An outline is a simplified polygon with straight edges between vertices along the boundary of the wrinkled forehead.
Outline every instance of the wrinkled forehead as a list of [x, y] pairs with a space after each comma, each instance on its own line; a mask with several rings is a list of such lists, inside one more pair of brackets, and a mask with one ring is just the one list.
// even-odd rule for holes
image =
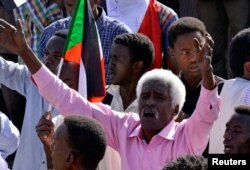
[[152, 91], [164, 92], [165, 91], [169, 88], [167, 83], [162, 80], [158, 79], [151, 79], [146, 81], [145, 81], [142, 86], [142, 92], [149, 91], [149, 90]]

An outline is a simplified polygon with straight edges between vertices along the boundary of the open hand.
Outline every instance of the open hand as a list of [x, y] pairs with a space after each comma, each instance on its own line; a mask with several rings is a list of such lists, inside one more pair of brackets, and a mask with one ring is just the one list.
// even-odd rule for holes
[[205, 37], [205, 41], [201, 42], [196, 38], [195, 38], [193, 42], [194, 44], [194, 48], [196, 59], [202, 72], [207, 71], [212, 71], [212, 64], [211, 66], [212, 57], [214, 42], [209, 34], [206, 34]]
[[16, 27], [15, 27], [4, 20], [2, 19], [0, 19], [0, 45], [12, 52], [18, 54], [16, 55], [21, 55], [23, 50], [28, 47], [24, 34], [22, 31], [20, 23], [20, 20], [16, 21]]
[[209, 90], [211, 90], [215, 88], [216, 84], [213, 73], [213, 69], [212, 64], [211, 65], [213, 51], [214, 41], [213, 41], [211, 36], [207, 33], [205, 36], [205, 41], [200, 42], [199, 40], [195, 38], [193, 41], [194, 47], [194, 54], [196, 58], [198, 64], [200, 68], [202, 76], [202, 83], [205, 88]]

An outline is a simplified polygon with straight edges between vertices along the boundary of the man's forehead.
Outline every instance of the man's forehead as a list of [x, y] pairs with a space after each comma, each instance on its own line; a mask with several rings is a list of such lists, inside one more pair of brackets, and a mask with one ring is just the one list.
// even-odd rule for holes
[[142, 90], [153, 89], [157, 90], [161, 89], [165, 89], [168, 88], [167, 83], [166, 84], [163, 80], [155, 79], [151, 79], [153, 80], [149, 80], [144, 83], [142, 87]]
[[243, 114], [235, 113], [231, 118], [229, 122], [232, 123], [237, 123], [243, 125], [245, 124], [250, 127], [250, 116], [248, 115]]
[[161, 86], [166, 86], [166, 82], [162, 81], [164, 80], [158, 79], [152, 79], [145, 81], [143, 84], [143, 86], [150, 86], [154, 85]]
[[54, 35], [47, 41], [50, 42], [56, 42], [54, 41], [58, 42], [57, 41], [63, 42], [62, 43], [66, 41], [66, 39], [58, 35]]

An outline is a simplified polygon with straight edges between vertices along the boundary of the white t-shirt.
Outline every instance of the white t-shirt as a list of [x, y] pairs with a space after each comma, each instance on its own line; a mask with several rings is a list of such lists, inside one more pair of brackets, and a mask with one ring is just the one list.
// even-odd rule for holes
[[0, 153], [0, 170], [8, 170], [8, 165], [6, 161], [5, 161], [1, 155]]
[[20, 137], [19, 131], [18, 130], [8, 118], [6, 115], [0, 112], [0, 149], [1, 157], [5, 158], [4, 159], [9, 155], [13, 153], [17, 148], [19, 143]]

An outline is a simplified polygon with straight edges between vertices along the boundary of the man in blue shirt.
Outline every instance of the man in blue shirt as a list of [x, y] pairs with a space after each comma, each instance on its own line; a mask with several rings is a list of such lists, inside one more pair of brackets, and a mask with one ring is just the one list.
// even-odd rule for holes
[[[113, 40], [116, 36], [121, 34], [131, 32], [130, 28], [129, 28], [124, 24], [119, 21], [112, 18], [108, 17], [102, 7], [98, 6], [97, 4], [98, 0], [90, 0], [90, 2], [96, 22], [96, 23], [100, 38], [103, 52], [105, 66], [105, 70], [106, 84], [110, 84], [110, 80], [108, 72], [108, 67], [110, 59], [110, 55], [111, 47]], [[62, 29], [69, 28], [71, 19], [71, 17], [68, 17], [63, 19], [56, 21], [47, 27], [45, 29], [41, 37], [40, 44], [40, 51], [39, 55], [40, 59], [43, 56], [44, 52], [43, 50], [48, 39], [58, 30]], [[75, 1], [69, 0], [65, 0], [65, 6], [70, 16], [72, 16], [73, 12], [73, 8], [76, 2], [76, 0]]]

